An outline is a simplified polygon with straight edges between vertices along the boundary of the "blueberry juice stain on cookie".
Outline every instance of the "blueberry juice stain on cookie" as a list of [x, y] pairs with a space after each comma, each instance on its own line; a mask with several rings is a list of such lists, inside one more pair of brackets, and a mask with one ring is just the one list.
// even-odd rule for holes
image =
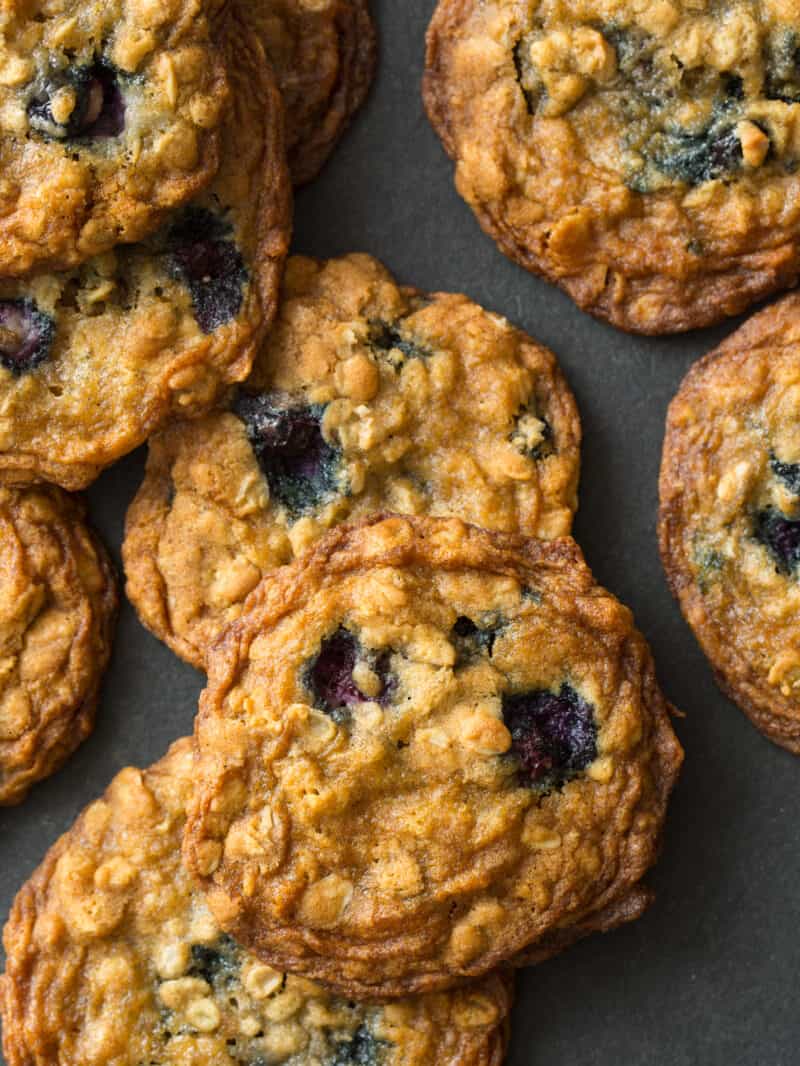
[[16, 376], [33, 370], [50, 356], [55, 333], [55, 324], [51, 316], [40, 310], [32, 299], [15, 299], [11, 300], [0, 300], [0, 364]]
[[252, 395], [241, 393], [234, 404], [234, 411], [243, 422], [260, 467], [269, 486], [271, 497], [295, 519], [307, 513], [340, 490], [340, 452], [325, 440], [322, 426], [324, 407], [320, 405], [281, 406], [279, 397], [271, 395]]
[[169, 248], [168, 254], [170, 274], [188, 287], [198, 324], [204, 333], [209, 334], [236, 318], [242, 306], [244, 286], [249, 276], [242, 255], [232, 237], [232, 228], [221, 218], [203, 208], [192, 208], [184, 213], [183, 218], [170, 230], [167, 240]]

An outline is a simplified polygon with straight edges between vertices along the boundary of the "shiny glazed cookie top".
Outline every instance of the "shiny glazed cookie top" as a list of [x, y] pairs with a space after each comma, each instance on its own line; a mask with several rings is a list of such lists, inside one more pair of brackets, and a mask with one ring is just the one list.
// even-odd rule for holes
[[8, 965], [0, 983], [5, 1057], [9, 1066], [44, 1060], [55, 1066], [164, 1066], [202, 1063], [207, 1066], [425, 1066], [500, 1066], [511, 992], [508, 978], [494, 977], [454, 993], [372, 1007], [337, 998], [307, 980], [279, 972], [246, 952], [220, 930], [180, 863], [180, 840], [193, 769], [191, 744], [184, 739], [148, 772], [126, 769], [117, 776], [103, 799], [90, 806], [72, 829], [53, 849], [17, 898], [4, 937]]
[[221, 57], [211, 42], [208, 18], [210, 6], [171, 0], [156, 4], [131, 0], [79, 3], [12, 2], [6, 6], [0, 30], [0, 161], [3, 177], [0, 186], [0, 264], [3, 274], [21, 275], [37, 268], [62, 269], [73, 266], [124, 241], [142, 239], [162, 221], [166, 210], [186, 202], [211, 181], [219, 163], [217, 129], [223, 114], [227, 91]]
[[212, 651], [198, 726], [198, 789], [190, 808], [185, 853], [221, 923], [267, 959], [327, 980], [345, 991], [385, 994], [442, 986], [490, 967], [628, 893], [652, 860], [666, 801], [680, 758], [647, 650], [626, 609], [594, 584], [573, 541], [527, 541], [479, 531], [456, 520], [395, 518], [337, 529], [304, 559], [266, 579], [248, 602], [243, 616]]
[[791, 283], [800, 268], [797, 249], [800, 221], [800, 14], [782, 0], [665, 0], [644, 4], [621, 0], [584, 0], [580, 2], [507, 0], [440, 0], [429, 34], [425, 98], [430, 116], [457, 165], [457, 187], [507, 254], [563, 286], [581, 306], [629, 330], [663, 333], [708, 324], [744, 308], [757, 297]]
[[192, 414], [210, 407], [223, 386], [246, 376], [265, 327], [274, 313], [280, 268], [286, 249], [289, 213], [287, 176], [282, 158], [280, 99], [261, 52], [249, 44], [246, 23], [232, 12], [226, 26], [225, 48], [237, 54], [231, 77], [233, 91], [223, 138], [226, 158], [214, 182], [203, 196], [173, 214], [167, 224], [141, 244], [118, 246], [68, 272], [37, 274], [21, 280], [0, 279], [0, 480], [46, 478], [70, 488], [84, 487], [106, 466], [134, 448], [173, 413]]
[[82, 506], [53, 487], [12, 490], [0, 488], [0, 805], [20, 802], [32, 784], [56, 770], [91, 730], [100, 681], [110, 653], [117, 598], [113, 570], [103, 547], [85, 524]]
[[549, 536], [568, 533], [577, 499], [580, 429], [575, 403], [552, 354], [505, 321], [461, 296], [438, 294], [429, 298], [398, 287], [380, 263], [363, 255], [321, 263], [296, 257], [288, 265], [280, 314], [251, 375], [228, 412], [173, 426], [151, 441], [146, 478], [128, 515], [125, 556], [130, 595], [148, 625], [182, 655], [202, 667], [207, 647], [223, 627], [239, 615], [243, 600], [266, 572], [291, 560], [338, 522], [382, 510], [426, 514], [457, 514], [487, 528]]
[[689, 622], [732, 695], [770, 736], [791, 749], [800, 752], [800, 657], [797, 620], [800, 609], [800, 300], [792, 295], [752, 320], [689, 373], [670, 408], [661, 477], [661, 540], [665, 566]]

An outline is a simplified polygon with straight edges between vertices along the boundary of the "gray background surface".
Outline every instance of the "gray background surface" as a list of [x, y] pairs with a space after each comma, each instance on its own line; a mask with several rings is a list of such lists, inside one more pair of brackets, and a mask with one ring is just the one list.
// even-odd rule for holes
[[[401, 281], [423, 288], [462, 291], [529, 331], [556, 352], [579, 400], [585, 435], [580, 511], [575, 532], [598, 579], [630, 606], [653, 648], [666, 695], [688, 716], [676, 726], [687, 752], [685, 770], [671, 806], [663, 856], [651, 879], [659, 899], [642, 921], [615, 933], [594, 938], [519, 978], [509, 1066], [642, 1066], [661, 1063], [671, 1066], [787, 1066], [800, 1062], [800, 1015], [798, 1011], [798, 947], [800, 943], [800, 819], [798, 815], [799, 761], [765, 741], [715, 688], [711, 673], [665, 586], [656, 546], [657, 475], [666, 407], [688, 366], [736, 325], [669, 340], [634, 339], [596, 322], [573, 307], [567, 298], [506, 260], [483, 233], [452, 187], [452, 168], [424, 116], [419, 93], [425, 27], [434, 7], [432, 0], [374, 0], [383, 45], [378, 77], [370, 100], [321, 178], [297, 197], [295, 250], [322, 256], [365, 250], [381, 258]], [[96, 731], [63, 771], [37, 788], [21, 808], [0, 811], [0, 921], [19, 886], [83, 806], [101, 793], [115, 772], [127, 764], [147, 765], [162, 755], [171, 740], [189, 732], [202, 678], [148, 635], [125, 603]], [[142, 450], [102, 476], [90, 492], [93, 517], [118, 559], [126, 505], [142, 477]]]

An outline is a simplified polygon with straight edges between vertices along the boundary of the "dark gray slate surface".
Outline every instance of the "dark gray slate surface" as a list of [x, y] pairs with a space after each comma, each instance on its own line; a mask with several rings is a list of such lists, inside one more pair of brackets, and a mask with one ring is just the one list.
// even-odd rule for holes
[[[483, 234], [452, 186], [452, 169], [424, 116], [419, 94], [424, 32], [433, 0], [375, 0], [382, 38], [381, 68], [370, 102], [320, 180], [297, 197], [295, 250], [325, 257], [359, 249], [382, 258], [402, 281], [424, 288], [460, 291], [506, 315], [556, 351], [578, 397], [585, 429], [581, 506], [575, 533], [599, 579], [632, 607], [654, 650], [663, 687], [688, 717], [676, 726], [688, 753], [684, 773], [672, 804], [663, 857], [652, 879], [660, 898], [645, 918], [630, 928], [585, 942], [563, 956], [520, 976], [509, 1066], [793, 1066], [799, 1062], [798, 971], [800, 936], [800, 762], [765, 741], [715, 688], [707, 665], [667, 591], [659, 563], [655, 535], [658, 468], [665, 410], [687, 367], [735, 325], [671, 340], [635, 340], [579, 313], [564, 296], [507, 261]], [[38, 787], [20, 809], [0, 811], [0, 917], [50, 844], [124, 764], [146, 765], [161, 756], [171, 740], [189, 731], [202, 678], [147, 635], [125, 604], [96, 732], [59, 775]], [[139, 452], [103, 476], [90, 492], [93, 515], [117, 557], [126, 505], [140, 480], [143, 458]]]

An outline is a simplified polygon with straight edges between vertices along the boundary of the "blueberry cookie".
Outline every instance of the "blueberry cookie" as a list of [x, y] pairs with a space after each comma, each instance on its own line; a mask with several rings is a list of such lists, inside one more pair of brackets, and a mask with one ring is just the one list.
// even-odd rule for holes
[[627, 330], [644, 333], [676, 332], [714, 323], [796, 280], [800, 269], [800, 13], [795, 4], [778, 0], [661, 0], [636, 4], [628, 0], [440, 0], [429, 30], [424, 93], [429, 116], [455, 163], [457, 188], [503, 251], [528, 269], [561, 286], [579, 306]]
[[316, 177], [353, 115], [363, 103], [373, 78], [376, 59], [376, 36], [367, 0], [324, 0], [310, 4], [305, 0], [251, 0], [249, 15], [256, 25], [275, 70], [286, 108], [288, 159], [294, 185], [304, 184]]
[[224, 129], [222, 167], [207, 193], [173, 215], [162, 229], [142, 243], [113, 249], [66, 273], [37, 275], [21, 281], [0, 279], [0, 480], [15, 481], [43, 478], [72, 489], [86, 486], [105, 467], [136, 447], [173, 414], [198, 414], [212, 405], [223, 386], [246, 377], [265, 330], [275, 312], [280, 273], [287, 246], [290, 217], [288, 175], [285, 169], [280, 96], [246, 22], [233, 12], [226, 29], [233, 92]]
[[308, 980], [279, 972], [250, 955], [220, 930], [179, 861], [185, 807], [194, 779], [190, 741], [176, 743], [164, 759], [148, 770], [123, 769], [101, 800], [93, 804], [51, 851], [17, 898], [5, 930], [6, 972], [0, 979], [4, 1052], [7, 1066], [189, 1066], [443, 1066], [500, 1066], [507, 1038], [511, 983], [507, 975], [493, 975], [460, 991], [398, 1001], [386, 1006], [361, 1004], [339, 999]]
[[207, 4], [168, 0], [152, 3], [124, 0], [85, 3], [8, 0], [0, 32], [0, 275], [20, 276], [34, 270], [70, 268], [120, 243], [142, 239], [159, 226], [167, 211], [187, 202], [211, 182], [219, 163], [219, 126], [223, 117], [227, 90], [223, 57], [211, 42]]
[[33, 784], [56, 771], [92, 730], [100, 684], [110, 653], [117, 606], [116, 578], [104, 547], [86, 524], [82, 503], [50, 485], [16, 490], [0, 487], [0, 806], [19, 803]]
[[296, 257], [289, 262], [279, 318], [258, 359], [253, 374], [230, 409], [190, 423], [175, 423], [151, 440], [146, 478], [128, 514], [124, 554], [129, 596], [146, 625], [185, 659], [202, 668], [207, 649], [221, 629], [240, 614], [243, 600], [266, 572], [291, 560], [330, 527], [347, 518], [389, 509], [406, 513], [455, 514], [492, 529], [551, 537], [568, 533], [576, 503], [581, 428], [574, 401], [552, 354], [506, 322], [459, 295], [425, 296], [399, 286], [375, 259], [355, 255], [324, 263]]
[[669, 581], [685, 617], [711, 663], [722, 688], [770, 739], [800, 755], [800, 296], [794, 294], [752, 318], [717, 349], [691, 369], [669, 409], [660, 480], [660, 549]]
[[626, 608], [595, 584], [573, 540], [541, 541], [479, 530], [456, 519], [377, 516], [359, 525], [340, 526], [297, 562], [266, 577], [209, 655], [209, 679], [197, 721], [197, 784], [189, 806], [183, 858], [199, 878], [221, 926], [270, 964], [322, 980], [344, 994], [393, 996], [449, 987], [510, 960], [518, 963], [551, 953], [594, 926], [606, 929], [611, 911], [636, 913], [642, 896], [638, 883], [655, 858], [668, 797], [682, 758], [646, 645]]

